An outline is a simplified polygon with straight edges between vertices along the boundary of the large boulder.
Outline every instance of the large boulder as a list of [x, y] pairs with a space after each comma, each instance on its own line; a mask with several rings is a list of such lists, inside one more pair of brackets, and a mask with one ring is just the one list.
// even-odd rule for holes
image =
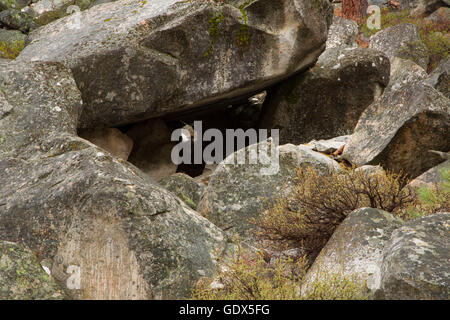
[[64, 294], [54, 279], [47, 274], [41, 266], [33, 252], [28, 249], [11, 242], [0, 241], [0, 277], [1, 281], [0, 288], [0, 300], [27, 300], [31, 299], [36, 300], [59, 300], [64, 298]]
[[383, 251], [385, 245], [389, 240], [393, 231], [401, 226], [403, 222], [400, 218], [382, 210], [370, 208], [362, 208], [356, 210], [349, 214], [343, 222], [339, 225], [306, 274], [302, 288], [306, 292], [311, 288], [314, 281], [323, 281], [338, 274], [361, 282], [365, 282], [369, 293], [372, 297], [380, 285], [380, 269]]
[[180, 298], [189, 295], [191, 286], [203, 275], [212, 275], [216, 269], [215, 259], [226, 247], [226, 239], [222, 231], [151, 180], [137, 168], [113, 156], [85, 140], [76, 136], [77, 120], [81, 110], [81, 97], [69, 70], [59, 64], [51, 63], [0, 62], [0, 182], [0, 239], [26, 245], [42, 259], [49, 260], [50, 274], [64, 286], [71, 298], [110, 299]]
[[380, 31], [371, 37], [369, 47], [370, 48], [383, 52], [390, 58], [395, 57], [399, 57], [404, 59], [408, 59], [413, 61], [426, 70], [429, 62], [429, 56], [428, 51], [421, 39], [418, 28], [416, 25], [408, 23], [403, 23], [392, 26]]
[[[216, 169], [210, 179], [209, 183], [199, 204], [198, 211], [222, 229], [227, 230], [230, 235], [237, 234], [245, 240], [254, 241], [251, 231], [254, 227], [250, 220], [259, 216], [267, 202], [284, 195], [289, 190], [289, 186], [296, 180], [296, 168], [310, 166], [314, 167], [323, 174], [327, 174], [332, 170], [340, 170], [339, 164], [325, 155], [315, 152], [304, 146], [295, 146], [291, 144], [280, 146], [276, 146], [270, 139], [240, 150], [228, 156]], [[266, 154], [266, 150], [272, 151], [267, 162], [255, 161], [257, 152]], [[247, 159], [245, 164], [235, 164], [237, 159]]]
[[382, 94], [384, 87], [388, 84], [390, 68], [389, 59], [383, 54], [373, 50], [358, 48], [335, 48], [327, 50], [321, 55], [317, 64], [312, 70], [295, 76], [283, 82], [270, 91], [263, 110], [262, 126], [268, 128], [280, 128], [280, 143], [292, 143], [297, 144], [309, 142], [313, 139], [328, 139], [338, 136], [351, 134], [361, 114], [376, 98]]
[[394, 231], [384, 250], [381, 268], [381, 277], [380, 288], [376, 295], [379, 299], [387, 299], [391, 300], [398, 299], [402, 300], [409, 299], [446, 300], [450, 299], [450, 278], [449, 274], [450, 262], [450, 213], [439, 213], [411, 221]]
[[448, 58], [442, 60], [436, 68], [429, 76], [426, 82], [442, 93], [448, 98], [450, 99], [450, 57], [446, 57]]
[[438, 91], [421, 81], [415, 80], [390, 90], [368, 108], [362, 115], [344, 150], [343, 157], [353, 163], [359, 166], [367, 164], [378, 164], [386, 169], [407, 174], [413, 179], [443, 161], [439, 156], [428, 152], [428, 150], [434, 150], [446, 152], [450, 149], [450, 101]]
[[31, 33], [29, 44], [19, 57], [19, 61], [37, 61], [60, 62], [71, 69], [85, 104], [79, 127], [116, 126], [237, 97], [248, 96], [273, 83], [313, 64], [324, 49], [333, 14], [328, 0], [282, 0], [275, 2], [271, 0], [235, 1], [240, 7], [222, 2], [207, 1], [153, 0], [149, 1], [121, 0], [96, 6], [77, 14], [62, 18]]

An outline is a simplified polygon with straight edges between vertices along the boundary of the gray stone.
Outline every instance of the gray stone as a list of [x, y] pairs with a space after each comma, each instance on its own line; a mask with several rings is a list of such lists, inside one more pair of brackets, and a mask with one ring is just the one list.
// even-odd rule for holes
[[342, 18], [338, 16], [333, 16], [333, 22], [330, 27], [328, 35], [328, 39], [326, 43], [326, 49], [337, 47], [356, 47], [357, 45], [358, 26], [356, 22], [352, 20]]
[[362, 115], [355, 130], [345, 148], [342, 156], [353, 164], [360, 166], [368, 164], [373, 165], [381, 165], [384, 169], [407, 174], [413, 179], [443, 161], [438, 155], [431, 154], [427, 150], [450, 151], [450, 106], [449, 99], [430, 86], [418, 80], [407, 83], [396, 90], [390, 90], [368, 108]]
[[85, 128], [100, 126], [113, 127], [234, 98], [249, 96], [278, 81], [313, 64], [324, 49], [328, 31], [332, 18], [332, 11], [328, 0], [282, 0], [275, 2], [271, 0], [255, 0], [241, 9], [228, 4], [204, 1], [154, 0], [148, 1], [121, 0], [84, 10], [77, 16], [68, 16], [38, 29], [29, 36], [30, 43], [18, 58], [22, 61], [38, 61], [61, 62], [72, 70], [85, 104], [79, 126]]
[[[140, 170], [127, 162], [117, 159], [88, 142], [76, 136], [76, 127], [81, 108], [81, 97], [69, 70], [57, 63], [34, 63], [0, 62], [0, 101], [7, 101], [6, 108], [2, 102], [2, 116], [0, 120], [0, 227], [0, 239], [24, 245], [37, 253], [40, 257], [51, 261], [51, 275], [63, 285], [71, 298], [98, 299], [171, 299], [189, 296], [192, 285], [203, 275], [212, 276], [216, 269], [216, 259], [226, 247], [226, 239], [223, 232], [160, 186], [155, 184]], [[73, 277], [80, 275], [79, 287]]]
[[428, 75], [424, 69], [412, 61], [396, 57], [392, 57], [391, 60], [391, 65], [390, 80], [388, 86], [384, 91], [384, 95], [387, 95], [389, 92], [394, 91], [401, 90], [403, 86], [422, 80], [427, 79]]
[[15, 9], [19, 10], [25, 7], [32, 2], [30, 1], [32, 0], [0, 0], [0, 11], [6, 10], [9, 9]]
[[0, 58], [12, 58], [16, 55], [18, 55], [23, 48], [25, 43], [26, 35], [25, 35], [19, 31], [15, 30], [10, 30], [0, 29]]
[[442, 60], [436, 68], [429, 76], [426, 82], [433, 87], [438, 90], [448, 98], [450, 99], [450, 57], [446, 57], [448, 58]]
[[95, 1], [91, 0], [41, 0], [37, 1], [33, 1], [33, 3], [26, 7], [21, 10], [32, 18], [37, 25], [42, 26], [47, 24], [53, 21], [72, 14], [77, 14], [77, 13], [90, 7], [90, 5]]
[[53, 278], [48, 275], [40, 265], [32, 251], [28, 249], [11, 242], [4, 241], [0, 241], [0, 277], [1, 281], [0, 290], [0, 300], [60, 300], [64, 298], [63, 292]]
[[394, 57], [398, 57], [411, 60], [426, 70], [429, 62], [428, 50], [422, 41], [420, 37], [419, 31], [417, 26], [409, 23], [403, 23], [392, 26], [380, 31], [371, 37], [369, 47], [370, 48], [381, 51], [390, 58]]
[[0, 27], [5, 27], [9, 29], [19, 30], [24, 33], [28, 33], [31, 30], [37, 28], [37, 26], [35, 23], [27, 14], [15, 9], [8, 9], [0, 12]]
[[306, 143], [314, 139], [328, 139], [338, 136], [351, 134], [362, 112], [378, 97], [382, 94], [384, 87], [389, 83], [389, 59], [382, 53], [372, 50], [360, 48], [334, 48], [325, 51], [320, 57], [318, 62], [312, 70], [293, 77], [281, 83], [269, 92], [264, 108], [261, 126], [265, 128], [280, 128], [280, 143]]
[[205, 189], [205, 186], [187, 175], [182, 173], [178, 173], [164, 178], [159, 181], [159, 182], [165, 189], [170, 191], [180, 198], [182, 200], [190, 207], [195, 210], [196, 210]]
[[[448, 2], [448, 0], [443, 0], [445, 1], [439, 0], [397, 0], [400, 4], [400, 8], [403, 10], [411, 9], [413, 14], [417, 15], [420, 14], [426, 13], [430, 13], [434, 11], [445, 4], [442, 3], [446, 1]], [[446, 4], [449, 5], [449, 3]]]
[[383, 254], [383, 259], [381, 267], [381, 283], [380, 288], [376, 295], [379, 299], [398, 300], [416, 299], [437, 300], [448, 300], [450, 296], [450, 221], [450, 213], [437, 213], [432, 215], [410, 221], [393, 232], [390, 240], [386, 243]]
[[389, 213], [382, 210], [370, 208], [362, 208], [356, 210], [349, 214], [345, 220], [339, 225], [326, 245], [322, 250], [305, 276], [302, 290], [304, 293], [308, 291], [314, 281], [326, 281], [327, 277], [337, 274], [351, 278], [357, 281], [366, 282], [367, 288], [372, 296], [379, 288], [381, 275], [380, 270], [384, 246], [388, 242], [393, 231], [402, 225], [403, 221], [399, 218]]
[[[296, 177], [296, 168], [310, 166], [314, 167], [323, 174], [327, 174], [332, 170], [340, 170], [339, 164], [325, 155], [315, 152], [304, 146], [285, 145], [277, 147], [269, 140], [248, 147], [228, 156], [217, 168], [212, 176], [199, 205], [198, 211], [222, 229], [228, 231], [230, 235], [237, 233], [245, 240], [253, 242], [253, 236], [250, 231], [255, 227], [249, 220], [258, 216], [263, 209], [266, 200], [269, 201], [286, 194]], [[272, 167], [260, 163], [252, 164], [251, 159], [255, 160], [257, 152], [264, 153], [264, 150], [272, 150]], [[247, 164], [233, 165], [233, 159], [239, 159], [248, 156]], [[276, 162], [278, 152], [279, 160], [278, 169]]]

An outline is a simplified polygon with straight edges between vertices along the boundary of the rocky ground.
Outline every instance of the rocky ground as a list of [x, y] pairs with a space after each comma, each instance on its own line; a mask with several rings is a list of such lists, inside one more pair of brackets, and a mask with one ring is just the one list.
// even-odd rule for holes
[[[341, 18], [340, 1], [316, 0], [192, 0], [95, 0], [0, 0], [0, 299], [187, 299], [200, 279], [216, 279], [225, 258], [236, 253], [236, 246], [244, 245], [253, 253], [263, 252], [269, 267], [275, 257], [288, 256], [296, 260], [308, 250], [301, 243], [282, 249], [258, 237], [256, 222], [269, 204], [291, 196], [297, 186], [308, 182], [299, 180], [298, 168], [314, 168], [319, 177], [352, 169], [370, 174], [403, 173], [408, 179], [406, 188], [422, 195], [435, 188], [444, 188], [438, 196], [432, 195], [434, 206], [416, 206], [409, 217], [376, 205], [356, 206], [335, 223], [320, 251], [309, 255], [308, 269], [297, 289], [304, 294], [331, 274], [356, 276], [364, 281], [369, 299], [450, 299], [450, 217], [448, 179], [450, 142], [449, 1], [433, 0], [368, 1], [382, 7], [382, 30], [369, 30], [364, 23]], [[223, 162], [175, 165], [170, 157], [176, 142], [170, 140], [173, 130], [184, 128], [189, 140], [195, 145], [194, 121], [201, 121], [205, 129], [279, 129], [280, 146], [274, 137], [233, 150]], [[247, 161], [261, 149], [271, 149], [279, 158], [279, 170], [269, 174], [267, 164]], [[248, 159], [244, 165], [229, 164], [234, 157]], [[216, 280], [210, 288], [218, 291], [225, 285]]]

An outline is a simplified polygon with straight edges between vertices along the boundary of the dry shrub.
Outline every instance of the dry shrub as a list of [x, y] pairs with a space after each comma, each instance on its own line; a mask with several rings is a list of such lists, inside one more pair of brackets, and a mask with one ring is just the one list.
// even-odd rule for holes
[[347, 169], [340, 173], [335, 171], [329, 175], [321, 175], [313, 167], [297, 169], [297, 183], [291, 190], [288, 197], [277, 199], [271, 207], [263, 212], [260, 218], [252, 221], [259, 227], [258, 236], [263, 239], [300, 246], [314, 257], [326, 243], [336, 228], [345, 218], [351, 212], [358, 208], [369, 207], [381, 209], [399, 215], [404, 215], [405, 208], [414, 202], [414, 191], [407, 186], [408, 180], [405, 175], [379, 171], [368, 173], [362, 170]]
[[262, 255], [250, 254], [239, 246], [239, 252], [226, 263], [215, 279], [204, 278], [199, 281], [194, 289], [192, 298], [198, 300], [319, 300], [323, 299], [330, 300], [355, 300], [368, 299], [365, 283], [355, 282], [353, 278], [346, 276], [333, 275], [326, 277], [327, 281], [317, 281], [312, 284], [312, 289], [306, 294], [301, 294], [302, 281], [307, 269], [307, 262], [306, 257], [295, 260], [287, 258], [281, 258], [270, 264], [265, 261]]

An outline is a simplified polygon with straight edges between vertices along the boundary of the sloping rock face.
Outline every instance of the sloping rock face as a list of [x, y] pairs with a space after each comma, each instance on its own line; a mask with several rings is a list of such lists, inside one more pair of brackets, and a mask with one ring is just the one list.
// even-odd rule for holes
[[411, 221], [394, 231], [384, 250], [381, 270], [382, 274], [380, 290], [376, 293], [378, 298], [391, 299], [419, 299], [448, 300], [450, 296], [450, 277], [449, 273], [450, 259], [450, 213], [438, 213], [433, 215]]
[[22, 247], [12, 242], [0, 241], [0, 277], [1, 281], [0, 290], [0, 300], [56, 300], [64, 299], [64, 294], [55, 281], [49, 276], [39, 264], [34, 254], [28, 249]]
[[450, 160], [448, 160], [432, 168], [410, 182], [409, 185], [410, 186], [415, 188], [424, 187], [430, 188], [435, 187], [441, 183], [442, 182], [441, 171], [444, 170], [450, 170]]
[[393, 90], [389, 91], [371, 105], [362, 115], [344, 150], [343, 157], [353, 163], [359, 166], [367, 164], [380, 165], [385, 169], [397, 172], [401, 171], [414, 178], [443, 161], [439, 156], [429, 153], [428, 150], [435, 150], [447, 152], [450, 148], [450, 100], [433, 88], [422, 81], [412, 81]]
[[448, 98], [450, 99], [450, 57], [446, 57], [448, 58], [442, 60], [436, 68], [429, 76], [426, 82], [442, 93]]
[[280, 128], [280, 143], [292, 143], [296, 144], [305, 143], [315, 139], [328, 139], [338, 136], [351, 134], [364, 110], [381, 94], [389, 81], [390, 64], [388, 58], [383, 54], [374, 50], [358, 48], [334, 48], [325, 51], [320, 57], [317, 64], [312, 70], [293, 77], [276, 86], [269, 94], [264, 107], [264, 114], [261, 121], [264, 128]]
[[402, 225], [403, 221], [391, 214], [382, 210], [370, 208], [362, 208], [356, 210], [349, 214], [345, 220], [340, 224], [309, 270], [305, 277], [305, 282], [302, 287], [302, 290], [307, 291], [313, 281], [323, 281], [333, 274], [338, 274], [345, 276], [354, 277], [356, 281], [365, 281], [372, 296], [379, 287], [381, 275], [380, 268], [384, 246], [388, 242], [393, 231]]
[[30, 35], [30, 43], [19, 57], [20, 61], [41, 61], [60, 62], [71, 69], [85, 104], [79, 127], [115, 126], [240, 96], [248, 95], [287, 76], [312, 65], [324, 49], [329, 25], [332, 19], [332, 10], [328, 0], [279, 0], [256, 0], [236, 7], [222, 2], [205, 1], [154, 0], [150, 1], [122, 0], [93, 7], [80, 13], [77, 17], [69, 16], [38, 29]]
[[[237, 234], [245, 240], [252, 241], [252, 235], [250, 231], [255, 227], [248, 221], [258, 216], [260, 212], [264, 209], [265, 201], [269, 201], [281, 196], [289, 190], [289, 185], [295, 181], [297, 167], [313, 166], [321, 173], [326, 174], [333, 170], [340, 170], [339, 164], [325, 155], [315, 152], [304, 146], [285, 145], [276, 147], [271, 141], [267, 140], [240, 150], [226, 158], [217, 168], [211, 177], [198, 208], [199, 212], [222, 229], [228, 231], [230, 235]], [[271, 158], [272, 164], [256, 163], [252, 165], [251, 160], [257, 152], [265, 153], [265, 150], [272, 150]], [[233, 165], [239, 159], [244, 157], [248, 159], [245, 164]], [[279, 155], [279, 164], [276, 160]]]
[[382, 95], [388, 95], [392, 91], [396, 91], [405, 85], [415, 83], [421, 80], [427, 79], [428, 75], [424, 69], [412, 61], [396, 57], [394, 57], [390, 59], [391, 61], [391, 69], [389, 83]]
[[147, 299], [187, 297], [192, 284], [202, 275], [212, 274], [215, 269], [215, 259], [226, 247], [224, 234], [211, 223], [153, 182], [137, 168], [116, 158], [76, 135], [76, 127], [81, 108], [81, 97], [69, 70], [56, 63], [32, 63], [0, 62], [0, 189], [0, 239], [25, 245], [42, 257], [51, 261], [51, 275], [63, 285], [72, 298], [105, 299]]
[[369, 48], [383, 52], [390, 58], [394, 57], [398, 57], [411, 60], [426, 70], [429, 62], [428, 52], [420, 37], [418, 27], [412, 24], [406, 23], [395, 25], [378, 32], [370, 38]]
[[205, 189], [205, 186], [189, 176], [182, 173], [179, 173], [166, 177], [158, 182], [166, 189], [172, 192], [176, 195], [194, 210], [196, 209]]

